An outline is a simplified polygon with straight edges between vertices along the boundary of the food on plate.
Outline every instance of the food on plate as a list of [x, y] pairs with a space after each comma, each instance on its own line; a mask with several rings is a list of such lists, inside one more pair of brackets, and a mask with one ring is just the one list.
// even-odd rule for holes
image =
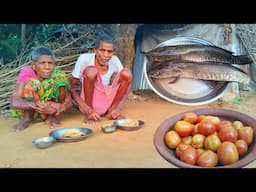
[[134, 119], [126, 119], [122, 120], [122, 122], [120, 124], [121, 126], [125, 126], [130, 127], [139, 126], [139, 121]]
[[72, 130], [69, 130], [65, 132], [62, 136], [64, 138], [68, 138], [79, 137], [84, 136], [86, 135], [82, 132], [78, 130], [74, 130], [76, 129]]

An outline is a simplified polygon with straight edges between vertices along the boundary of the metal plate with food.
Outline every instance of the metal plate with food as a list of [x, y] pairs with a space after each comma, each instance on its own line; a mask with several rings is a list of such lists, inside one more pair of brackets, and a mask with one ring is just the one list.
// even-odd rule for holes
[[114, 125], [118, 128], [122, 130], [131, 131], [137, 130], [143, 126], [144, 125], [144, 121], [140, 120], [133, 119], [127, 118], [123, 119], [119, 119], [114, 122]]
[[[145, 58], [143, 71], [147, 82], [152, 90], [158, 95], [164, 99], [171, 102], [182, 105], [193, 106], [205, 104], [212, 102], [223, 96], [228, 86], [229, 82], [219, 81], [209, 81], [196, 79], [180, 78], [172, 84], [169, 79], [154, 79], [150, 77], [149, 72], [153, 66], [152, 62], [148, 62], [147, 58]], [[163, 42], [155, 47], [162, 47], [172, 45], [187, 45], [196, 44], [209, 45], [213, 45], [212, 43], [205, 40], [199, 38], [189, 37], [177, 37]]]
[[232, 122], [237, 121], [242, 122], [244, 126], [250, 126], [253, 130], [253, 139], [248, 147], [248, 152], [244, 155], [239, 157], [239, 160], [231, 164], [223, 165], [217, 164], [216, 168], [241, 168], [247, 165], [256, 159], [256, 120], [253, 118], [245, 114], [240, 112], [227, 109], [215, 108], [206, 108], [202, 109], [199, 109], [187, 111], [182, 112], [167, 119], [163, 122], [160, 125], [156, 130], [154, 135], [153, 142], [156, 149], [159, 154], [167, 161], [181, 168], [201, 168], [201, 166], [188, 164], [183, 162], [177, 157], [176, 150], [172, 149], [168, 147], [165, 141], [165, 137], [168, 131], [174, 130], [175, 123], [181, 120], [183, 116], [186, 112], [194, 112], [199, 115], [205, 115], [216, 116], [220, 118], [220, 120], [227, 120]]
[[87, 128], [84, 128], [75, 127], [71, 128], [60, 128], [50, 132], [49, 134], [50, 136], [55, 138], [57, 141], [66, 142], [72, 142], [79, 141], [83, 140], [89, 136], [93, 133], [91, 129]]

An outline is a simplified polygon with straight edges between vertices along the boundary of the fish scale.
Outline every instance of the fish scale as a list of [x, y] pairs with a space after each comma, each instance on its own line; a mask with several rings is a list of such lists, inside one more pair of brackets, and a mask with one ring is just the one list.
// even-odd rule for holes
[[230, 64], [240, 64], [240, 65], [253, 63], [252, 62], [252, 60], [246, 55], [241, 55], [237, 56], [232, 54], [232, 52], [216, 46], [197, 44], [181, 44], [183, 45], [178, 45], [166, 46], [155, 48], [146, 53], [147, 58], [151, 61], [160, 63], [163, 62], [171, 61], [188, 62], [196, 62], [200, 63], [205, 62], [213, 63]]

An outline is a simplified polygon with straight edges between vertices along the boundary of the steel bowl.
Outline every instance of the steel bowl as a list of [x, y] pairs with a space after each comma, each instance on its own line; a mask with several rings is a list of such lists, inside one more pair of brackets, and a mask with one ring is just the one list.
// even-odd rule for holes
[[102, 131], [105, 133], [111, 133], [117, 130], [116, 129], [116, 128], [114, 124], [112, 123], [107, 123], [109, 124], [105, 124], [101, 126]]
[[48, 136], [44, 137], [42, 137], [33, 139], [32, 142], [35, 146], [41, 149], [48, 148], [50, 146], [56, 141], [54, 137]]

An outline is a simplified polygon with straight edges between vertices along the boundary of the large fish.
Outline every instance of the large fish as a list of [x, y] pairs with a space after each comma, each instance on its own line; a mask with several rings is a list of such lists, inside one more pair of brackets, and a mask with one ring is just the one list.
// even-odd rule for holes
[[207, 62], [211, 63], [232, 64], [239, 64], [239, 65], [252, 63], [252, 60], [246, 55], [235, 56], [232, 52], [216, 46], [207, 45], [199, 44], [183, 44], [181, 45], [176, 45], [166, 46], [155, 48], [146, 53], [145, 53], [149, 61], [154, 62], [158, 62], [158, 63], [170, 61], [175, 62], [192, 62], [203, 63]]
[[239, 69], [231, 65], [223, 64], [214, 64], [206, 63], [202, 64], [194, 63], [174, 63], [171, 65], [166, 65], [169, 67], [153, 70], [149, 72], [149, 76], [153, 79], [169, 78], [170, 79], [170, 83], [174, 82], [179, 78], [188, 78], [205, 80], [224, 81], [235, 82], [239, 82], [248, 86], [254, 89], [256, 89], [256, 82], [252, 80], [251, 79], [246, 73]]

